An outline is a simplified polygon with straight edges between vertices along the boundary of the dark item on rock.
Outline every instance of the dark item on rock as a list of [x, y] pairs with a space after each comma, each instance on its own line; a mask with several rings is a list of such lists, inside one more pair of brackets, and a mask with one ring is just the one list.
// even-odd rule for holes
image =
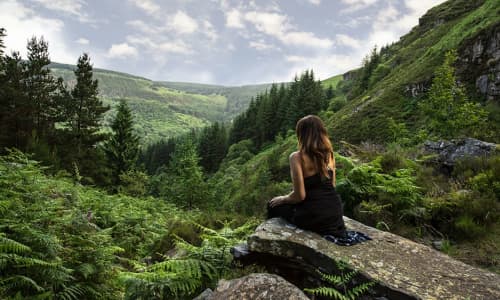
[[363, 242], [367, 241], [372, 240], [369, 236], [363, 233], [356, 231], [346, 231], [346, 232], [345, 236], [341, 237], [331, 236], [333, 235], [326, 235], [322, 237], [329, 241], [341, 246], [350, 246]]

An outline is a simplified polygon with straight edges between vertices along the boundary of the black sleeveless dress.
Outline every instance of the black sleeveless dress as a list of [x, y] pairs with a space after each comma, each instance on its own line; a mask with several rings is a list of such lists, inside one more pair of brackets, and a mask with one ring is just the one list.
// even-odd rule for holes
[[345, 226], [343, 220], [343, 213], [341, 201], [332, 184], [333, 170], [328, 170], [330, 178], [322, 178], [320, 173], [304, 178], [304, 183], [306, 194], [306, 198], [298, 204], [286, 204], [271, 208], [268, 205], [268, 218], [277, 217], [281, 217], [303, 229], [313, 231], [323, 235], [332, 235], [338, 237], [344, 237], [346, 234]]

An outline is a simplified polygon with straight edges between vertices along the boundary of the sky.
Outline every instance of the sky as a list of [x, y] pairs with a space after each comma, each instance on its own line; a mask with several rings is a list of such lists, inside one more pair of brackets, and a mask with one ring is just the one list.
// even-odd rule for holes
[[88, 52], [95, 67], [124, 72], [160, 81], [175, 81], [235, 85], [289, 81], [306, 69], [312, 69], [320, 80], [360, 67], [363, 58], [375, 45], [382, 46], [396, 41], [418, 24], [418, 20], [426, 11], [445, 0], [201, 0], [0, 0], [0, 26], [7, 30], [5, 41], [8, 51], [17, 50], [25, 57], [27, 39], [33, 36], [42, 36], [48, 41], [51, 60], [55, 62], [75, 64], [79, 55]]

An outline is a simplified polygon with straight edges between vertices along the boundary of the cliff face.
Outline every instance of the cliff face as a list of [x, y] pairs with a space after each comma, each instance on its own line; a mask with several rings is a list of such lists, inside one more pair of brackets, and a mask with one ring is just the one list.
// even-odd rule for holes
[[476, 35], [464, 41], [459, 49], [459, 61], [457, 64], [457, 72], [460, 78], [464, 81], [472, 84], [476, 87], [476, 92], [483, 96], [488, 100], [500, 101], [500, 21], [498, 23], [477, 33]]
[[349, 264], [351, 269], [356, 269], [361, 273], [354, 279], [357, 283], [369, 281], [375, 281], [376, 285], [368, 299], [418, 299], [500, 299], [500, 276], [465, 264], [426, 246], [387, 232], [381, 231], [345, 217], [345, 221], [348, 229], [360, 231], [369, 235], [374, 240], [348, 247], [336, 245], [311, 232], [305, 231], [287, 223], [281, 219], [270, 219], [260, 225], [248, 240], [248, 248], [253, 261], [265, 265], [300, 287], [306, 287], [318, 283], [316, 269], [332, 274], [338, 274], [337, 261], [341, 259]]

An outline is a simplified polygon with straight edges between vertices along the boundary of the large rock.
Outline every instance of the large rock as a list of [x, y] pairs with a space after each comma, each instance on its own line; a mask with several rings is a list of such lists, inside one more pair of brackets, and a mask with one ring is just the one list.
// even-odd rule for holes
[[284, 299], [295, 300], [305, 300], [309, 299], [302, 291], [278, 275], [263, 273], [255, 273], [243, 277], [231, 280], [220, 280], [215, 290], [208, 297], [202, 299], [211, 300], [217, 300], [221, 299], [228, 300], [267, 300], [280, 300]]
[[266, 264], [271, 265], [283, 260], [288, 261], [288, 266], [293, 267], [300, 266], [304, 271], [301, 276], [306, 277], [311, 274], [310, 270], [319, 269], [325, 272], [333, 273], [337, 272], [337, 260], [341, 259], [347, 262], [352, 269], [360, 270], [358, 281], [376, 281], [373, 299], [442, 299], [500, 299], [500, 276], [465, 264], [431, 248], [414, 242], [396, 235], [369, 227], [351, 219], [344, 217], [347, 229], [360, 231], [369, 235], [374, 240], [348, 247], [336, 245], [311, 232], [302, 230], [278, 218], [267, 220], [257, 228], [254, 234], [248, 238], [248, 249], [255, 255], [262, 255], [268, 257]]
[[428, 153], [437, 154], [437, 162], [442, 164], [447, 167], [453, 167], [456, 162], [467, 157], [477, 157], [490, 155], [496, 152], [497, 146], [496, 144], [486, 142], [471, 138], [466, 138], [466, 139], [446, 141], [439, 141], [435, 142], [431, 141], [426, 141], [424, 144], [424, 150]]

